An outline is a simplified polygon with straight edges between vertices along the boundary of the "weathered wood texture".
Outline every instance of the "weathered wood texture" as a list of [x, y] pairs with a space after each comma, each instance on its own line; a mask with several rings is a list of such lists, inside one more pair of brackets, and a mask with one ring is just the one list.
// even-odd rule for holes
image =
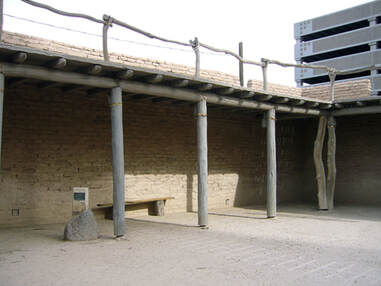
[[328, 116], [327, 126], [328, 132], [327, 158], [327, 192], [328, 208], [333, 210], [334, 206], [334, 195], [336, 179], [336, 136], [335, 132], [336, 122], [335, 118], [332, 116]]
[[[242, 61], [239, 61], [239, 73], [240, 85], [243, 86], [244, 86], [244, 65]], [[243, 57], [243, 44], [241, 41], [239, 44], [239, 55], [242, 59]]]
[[267, 217], [272, 218], [276, 216], [276, 202], [277, 180], [276, 155], [276, 140], [275, 123], [276, 117], [274, 108], [271, 110], [267, 111], [266, 116], [267, 138]]
[[326, 179], [324, 165], [322, 157], [323, 148], [327, 122], [327, 118], [324, 116], [320, 116], [319, 121], [318, 128], [316, 138], [314, 144], [314, 155], [313, 153], [316, 177], [318, 188], [317, 196], [318, 198], [318, 206], [320, 210], [328, 210], [326, 191]]
[[111, 111], [112, 137], [112, 156], [113, 178], [113, 203], [114, 231], [114, 235], [119, 236], [123, 236], [125, 233], [125, 184], [124, 161], [123, 131], [122, 97], [122, 90], [120, 87], [112, 88], [109, 98], [109, 102]]
[[198, 222], [199, 226], [208, 226], [208, 157], [207, 134], [207, 107], [206, 100], [203, 99], [196, 104], [197, 130], [197, 145], [198, 167]]

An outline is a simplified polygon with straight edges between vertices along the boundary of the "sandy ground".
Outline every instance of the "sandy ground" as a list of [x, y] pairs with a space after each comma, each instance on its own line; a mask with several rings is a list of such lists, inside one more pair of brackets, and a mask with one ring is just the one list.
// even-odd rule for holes
[[63, 225], [51, 225], [10, 228], [0, 228], [0, 285], [198, 285], [381, 285], [381, 208], [371, 207], [347, 206], [337, 207], [333, 212], [317, 212], [310, 206], [280, 206], [277, 219], [265, 219], [265, 212], [257, 208], [236, 208], [210, 211], [210, 226], [207, 230], [196, 227], [197, 215], [193, 213], [170, 214], [163, 217], [146, 216], [126, 220], [128, 233], [126, 239], [116, 241], [112, 236], [112, 221], [99, 221], [102, 236], [99, 240], [88, 242], [62, 242]]

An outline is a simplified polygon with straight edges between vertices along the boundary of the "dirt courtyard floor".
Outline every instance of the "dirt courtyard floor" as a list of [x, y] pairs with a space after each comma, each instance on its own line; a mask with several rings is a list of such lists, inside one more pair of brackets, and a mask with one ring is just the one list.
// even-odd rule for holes
[[64, 224], [8, 228], [0, 228], [0, 286], [18, 285], [183, 285], [381, 285], [381, 207], [339, 206], [332, 212], [317, 212], [312, 206], [302, 205], [285, 205], [278, 208], [278, 217], [274, 219], [265, 219], [265, 210], [256, 207], [223, 209], [210, 211], [209, 219], [210, 225], [209, 229], [200, 229], [196, 226], [198, 214], [192, 213], [169, 214], [163, 217], [148, 216], [126, 219], [127, 238], [119, 241], [112, 238], [112, 221], [99, 221], [102, 236], [99, 240], [88, 242], [67, 242], [62, 240]]

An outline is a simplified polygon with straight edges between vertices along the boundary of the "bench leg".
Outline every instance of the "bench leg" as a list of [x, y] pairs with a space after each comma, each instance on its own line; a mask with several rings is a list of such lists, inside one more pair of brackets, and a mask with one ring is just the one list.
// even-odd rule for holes
[[158, 200], [160, 201], [155, 201], [154, 204], [154, 215], [159, 216], [164, 216], [164, 200]]

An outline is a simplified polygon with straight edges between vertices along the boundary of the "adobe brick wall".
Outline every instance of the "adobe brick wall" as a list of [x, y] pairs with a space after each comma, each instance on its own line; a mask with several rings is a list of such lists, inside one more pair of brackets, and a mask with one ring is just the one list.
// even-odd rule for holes
[[[9, 44], [42, 50], [50, 52], [60, 53], [64, 55], [68, 55], [98, 60], [103, 60], [103, 51], [86, 47], [76, 46], [64, 43], [12, 32], [8, 32], [4, 31], [2, 35], [2, 42]], [[184, 74], [189, 76], [193, 76], [195, 72], [194, 67], [172, 63], [164, 61], [160, 61], [153, 59], [136, 57], [118, 53], [110, 53], [109, 56], [111, 62], [121, 63], [135, 67], [147, 68], [154, 69], [166, 72], [170, 72], [180, 74]], [[239, 85], [239, 81], [238, 77], [226, 73], [202, 69], [200, 72], [200, 77], [202, 78], [233, 85]]]
[[[2, 172], [0, 183], [0, 224], [37, 224], [67, 221], [71, 217], [73, 187], [89, 187], [89, 203], [92, 208], [98, 203], [112, 202], [111, 133], [107, 95], [88, 96], [83, 92], [64, 93], [57, 89], [37, 89], [30, 86], [16, 89], [9, 88], [5, 91]], [[193, 107], [182, 107], [169, 104], [154, 104], [150, 101], [134, 101], [124, 98], [125, 167], [126, 197], [132, 199], [174, 195], [175, 199], [167, 202], [166, 212], [197, 210], [197, 186], [196, 123], [193, 117]], [[209, 208], [238, 205], [263, 204], [265, 200], [266, 180], [265, 130], [260, 125], [260, 120], [252, 116], [219, 111], [210, 111], [208, 119], [209, 161]], [[278, 166], [279, 180], [278, 193], [280, 201], [296, 200], [301, 197], [301, 189], [297, 181], [298, 173], [302, 170], [304, 159], [297, 151], [304, 146], [302, 125], [291, 121], [278, 123]], [[128, 216], [147, 213], [146, 209], [126, 213]], [[20, 209], [20, 217], [11, 216], [12, 207]]]
[[[317, 86], [308, 86], [300, 88], [291, 87], [284, 85], [269, 83], [268, 86], [268, 91], [272, 93], [279, 94], [285, 96], [299, 96], [329, 101], [330, 99], [330, 84], [325, 84]], [[361, 79], [357, 80], [342, 82], [336, 82], [334, 90], [335, 99], [348, 99], [352, 98], [354, 99], [371, 96], [371, 84], [369, 79]], [[248, 80], [248, 87], [257, 90], [263, 90], [263, 82], [258, 80]]]

